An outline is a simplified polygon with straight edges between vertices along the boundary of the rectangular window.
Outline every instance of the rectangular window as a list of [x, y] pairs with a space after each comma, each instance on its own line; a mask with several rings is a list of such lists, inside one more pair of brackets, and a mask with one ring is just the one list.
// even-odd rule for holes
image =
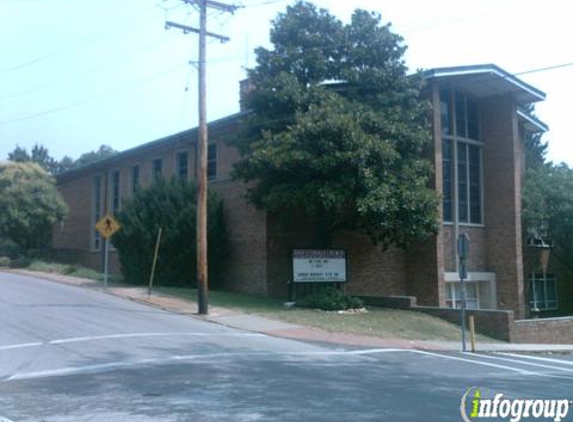
[[120, 173], [121, 172], [117, 171], [112, 172], [111, 181], [111, 213], [116, 214], [120, 209], [120, 198], [121, 200], [120, 191]]
[[207, 172], [207, 176], [208, 180], [213, 180], [217, 178], [217, 144], [213, 143], [208, 145], [208, 155]]
[[[442, 122], [443, 145], [442, 152], [443, 188], [443, 221], [452, 223], [455, 219], [454, 210], [457, 211], [458, 221], [462, 223], [483, 224], [482, 189], [483, 178], [482, 173], [482, 148], [479, 143], [479, 119], [478, 106], [477, 102], [461, 93], [444, 90], [440, 92], [440, 111]], [[455, 121], [455, 128], [452, 130], [452, 121]]]
[[458, 214], [459, 222], [468, 222], [468, 206], [469, 202], [468, 193], [468, 167], [467, 148], [467, 144], [465, 144], [458, 142], [457, 147], [457, 155], [458, 161], [457, 165], [458, 169]]
[[152, 175], [153, 181], [157, 181], [162, 175], [163, 167], [163, 160], [161, 159], [154, 159], [152, 163]]
[[531, 309], [546, 310], [558, 310], [557, 288], [555, 275], [551, 273], [530, 273], [529, 280], [529, 296]]
[[468, 165], [469, 187], [469, 215], [471, 223], [480, 224], [482, 223], [482, 215], [481, 172], [481, 148], [475, 145], [468, 145]]
[[[461, 309], [462, 305], [462, 291], [460, 282], [450, 282], [446, 284], [446, 305], [451, 308], [457, 309]], [[467, 309], [479, 309], [478, 287], [476, 282], [464, 282], [466, 290], [466, 301]]]
[[[93, 206], [93, 226], [99, 221], [102, 216], [102, 209], [101, 186], [101, 176], [95, 176], [93, 180], [93, 196], [92, 200]], [[94, 228], [93, 245], [93, 250], [99, 250], [101, 246], [101, 236], [99, 232]]]
[[140, 182], [140, 165], [136, 165], [132, 167], [132, 193], [136, 193], [138, 191]]
[[477, 102], [467, 97], [467, 138], [475, 140], [479, 140], [479, 122], [478, 109]]
[[442, 135], [445, 136], [452, 135], [453, 131], [452, 129], [451, 114], [451, 95], [450, 91], [445, 90], [440, 92], [440, 105], [441, 121], [441, 125]]
[[[457, 168], [458, 172], [457, 176], [458, 198], [458, 214], [459, 222], [463, 223], [482, 224], [482, 182], [481, 167], [482, 169], [481, 147], [476, 145], [469, 144], [462, 142], [457, 142]], [[443, 163], [444, 167], [449, 166], [449, 170], [444, 169], [444, 190], [446, 187], [446, 171], [452, 173], [451, 160], [446, 160], [445, 155]], [[444, 221], [453, 221], [446, 219], [446, 213], [444, 210]], [[451, 195], [451, 185], [449, 194]]]
[[180, 178], [184, 179], [188, 179], [189, 173], [189, 163], [188, 154], [185, 150], [185, 152], [181, 152], [177, 154], [177, 173]]
[[466, 97], [456, 91], [455, 96], [456, 132], [456, 136], [464, 138], [468, 137], [467, 136], [467, 125], [466, 102]]
[[442, 152], [443, 156], [443, 220], [449, 222], [453, 221], [452, 200], [452, 146], [452, 141], [445, 139], [443, 141], [443, 148]]

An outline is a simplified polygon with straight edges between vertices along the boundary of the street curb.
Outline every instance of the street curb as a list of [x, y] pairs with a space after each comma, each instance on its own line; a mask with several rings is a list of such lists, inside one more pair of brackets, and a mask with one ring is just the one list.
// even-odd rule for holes
[[[157, 309], [230, 328], [239, 329], [253, 333], [258, 333], [272, 337], [300, 341], [308, 341], [316, 343], [326, 343], [341, 346], [368, 347], [382, 347], [419, 350], [446, 351], [460, 351], [459, 348], [448, 347], [446, 342], [440, 345], [440, 341], [433, 341], [424, 342], [416, 340], [393, 339], [337, 333], [311, 327], [293, 324], [294, 329], [272, 330], [267, 331], [261, 330], [256, 330], [239, 325], [234, 325], [211, 319], [209, 315], [203, 316], [196, 313], [183, 311], [140, 298], [114, 292], [113, 287], [106, 289], [99, 286], [97, 281], [53, 273], [38, 272], [21, 269], [5, 269], [1, 268], [0, 272], [12, 273], [18, 275], [38, 278], [43, 280], [77, 288], [88, 289]], [[551, 345], [537, 344], [533, 345], [513, 343], [500, 343], [500, 347], [478, 348], [477, 353], [510, 352], [545, 353], [573, 353], [573, 345]], [[231, 315], [250, 315], [244, 313], [232, 311]], [[339, 340], [328, 339], [339, 335]], [[174, 297], [176, 299], [186, 303], [185, 299]], [[170, 296], [158, 294], [166, 298], [171, 298]], [[269, 318], [261, 317], [271, 321], [276, 321]], [[63, 278], [70, 278], [67, 282]], [[357, 340], [362, 338], [362, 342]], [[190, 304], [195, 303], [186, 301]]]

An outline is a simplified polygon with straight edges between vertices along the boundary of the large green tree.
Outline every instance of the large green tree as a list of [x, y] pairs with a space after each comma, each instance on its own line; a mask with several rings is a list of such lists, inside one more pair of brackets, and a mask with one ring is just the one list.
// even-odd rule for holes
[[[557, 165], [547, 160], [547, 143], [540, 134], [529, 135], [524, 136], [525, 158], [525, 180], [522, 198], [522, 220], [524, 232], [524, 240], [543, 241], [554, 245], [553, 254], [572, 271], [573, 269], [573, 169], [563, 163]], [[534, 109], [530, 108], [529, 112], [534, 113]]]
[[[145, 189], [139, 190], [118, 215], [122, 227], [113, 238], [113, 245], [118, 249], [122, 272], [126, 281], [136, 284], [147, 283], [150, 273], [158, 229], [162, 227], [162, 237], [156, 271], [156, 282], [160, 284], [189, 286], [195, 284], [196, 266], [196, 185], [178, 178], [168, 179], [160, 179]], [[226, 228], [222, 201], [215, 194], [210, 193], [208, 203], [209, 278], [212, 285], [216, 287], [222, 280], [229, 254], [228, 243], [228, 233]]]
[[67, 211], [67, 207], [61, 196], [56, 189], [54, 178], [38, 164], [29, 162], [9, 162], [0, 164], [0, 236], [7, 238], [19, 245], [24, 250], [45, 247], [50, 243], [52, 226], [63, 219]]
[[97, 150], [84, 153], [76, 160], [74, 160], [68, 156], [65, 156], [59, 161], [53, 158], [50, 154], [48, 149], [42, 145], [36, 144], [29, 153], [27, 149], [17, 145], [14, 150], [8, 154], [8, 160], [15, 162], [35, 162], [51, 174], [56, 175], [72, 169], [81, 167], [112, 156], [119, 153], [109, 145], [101, 145]]
[[118, 151], [114, 150], [111, 146], [107, 145], [101, 145], [97, 150], [85, 153], [82, 154], [74, 163], [75, 168], [81, 167], [110, 157], [118, 153]]
[[234, 177], [250, 183], [248, 199], [259, 208], [284, 215], [300, 209], [317, 221], [317, 242], [329, 244], [333, 233], [340, 230], [360, 231], [386, 246], [391, 244], [406, 245], [409, 241], [426, 237], [436, 231], [438, 199], [428, 184], [433, 168], [424, 155], [431, 139], [428, 118], [429, 104], [420, 97], [421, 79], [418, 75], [408, 76], [403, 57], [406, 48], [401, 37], [391, 31], [390, 25], [382, 25], [380, 15], [357, 9], [347, 25], [326, 11], [306, 2], [299, 2], [275, 18], [271, 32], [272, 49], [257, 48], [257, 66], [248, 73], [253, 88], [245, 99], [250, 112], [241, 135], [235, 142], [243, 156], [235, 168]]

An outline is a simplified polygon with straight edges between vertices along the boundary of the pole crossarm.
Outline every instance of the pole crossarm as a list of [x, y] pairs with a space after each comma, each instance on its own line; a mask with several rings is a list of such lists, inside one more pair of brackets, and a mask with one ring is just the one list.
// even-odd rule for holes
[[199, 102], [198, 106], [199, 116], [199, 137], [197, 145], [197, 203], [196, 224], [197, 230], [196, 239], [197, 261], [197, 275], [198, 315], [208, 315], [208, 294], [209, 290], [208, 281], [207, 200], [208, 183], [207, 178], [208, 156], [208, 135], [206, 101], [206, 37], [212, 37], [224, 42], [230, 41], [228, 37], [213, 33], [207, 31], [207, 9], [211, 8], [232, 13], [239, 8], [212, 0], [181, 0], [185, 3], [199, 5], [200, 19], [199, 29], [170, 21], [166, 22], [165, 26], [166, 30], [172, 27], [182, 30], [184, 34], [195, 33], [199, 35], [199, 58], [198, 62]]
[[[207, 0], [205, 5], [209, 8], [211, 8], [219, 10], [226, 12], [232, 13], [232, 14], [242, 6], [230, 5], [216, 1], [211, 0]], [[201, 1], [202, 0], [183, 0], [183, 3], [200, 5]]]
[[[165, 25], [165, 29], [170, 29], [171, 27], [176, 28], [182, 30], [184, 34], [193, 33], [201, 34], [199, 29], [184, 25], [174, 22], [170, 21], [166, 21]], [[220, 40], [222, 42], [227, 42], [231, 39], [225, 36], [209, 32], [206, 32], [206, 35]]]

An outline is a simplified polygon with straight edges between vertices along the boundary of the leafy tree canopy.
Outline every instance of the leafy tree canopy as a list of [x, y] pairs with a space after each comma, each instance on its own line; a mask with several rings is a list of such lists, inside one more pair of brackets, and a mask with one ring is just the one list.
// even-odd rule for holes
[[36, 144], [29, 154], [26, 148], [16, 146], [14, 150], [8, 154], [8, 160], [15, 162], [35, 162], [51, 174], [56, 175], [69, 170], [90, 164], [99, 160], [107, 158], [118, 152], [108, 145], [101, 145], [98, 150], [82, 154], [75, 162], [72, 158], [65, 156], [59, 161], [53, 158], [46, 147]]
[[[114, 246], [118, 249], [122, 272], [126, 281], [136, 284], [147, 283], [150, 273], [158, 229], [162, 227], [162, 238], [157, 261], [156, 276], [156, 284], [194, 286], [196, 273], [196, 186], [179, 178], [168, 179], [160, 179], [145, 189], [139, 190], [118, 215], [122, 228], [112, 239]], [[216, 287], [222, 280], [229, 254], [228, 243], [228, 234], [225, 223], [223, 203], [211, 192], [208, 199], [208, 241], [209, 279], [212, 286]]]
[[118, 151], [114, 150], [111, 146], [105, 145], [101, 145], [98, 150], [97, 150], [82, 154], [74, 163], [74, 167], [76, 168], [84, 166], [103, 159], [108, 158], [118, 153]]
[[390, 25], [382, 25], [380, 15], [357, 9], [347, 25], [326, 11], [302, 0], [275, 18], [271, 32], [272, 49], [257, 48], [257, 66], [248, 72], [252, 88], [245, 102], [252, 111], [239, 138], [235, 141], [243, 157], [233, 172], [236, 178], [250, 183], [248, 199], [259, 208], [285, 215], [301, 209], [318, 220], [317, 241], [328, 244], [332, 233], [338, 230], [353, 230], [367, 233], [376, 243], [405, 245], [414, 238], [423, 238], [436, 231], [438, 202], [435, 192], [427, 187], [433, 170], [430, 162], [422, 157], [431, 139], [428, 118], [428, 103], [420, 99], [421, 80], [420, 76], [408, 76], [403, 57], [405, 49], [402, 38], [390, 30]]
[[54, 178], [36, 163], [26, 162], [9, 162], [0, 164], [0, 236], [9, 239], [17, 244], [23, 249], [40, 248], [48, 245], [51, 238], [52, 225], [63, 219], [67, 211], [67, 207], [56, 188]]

